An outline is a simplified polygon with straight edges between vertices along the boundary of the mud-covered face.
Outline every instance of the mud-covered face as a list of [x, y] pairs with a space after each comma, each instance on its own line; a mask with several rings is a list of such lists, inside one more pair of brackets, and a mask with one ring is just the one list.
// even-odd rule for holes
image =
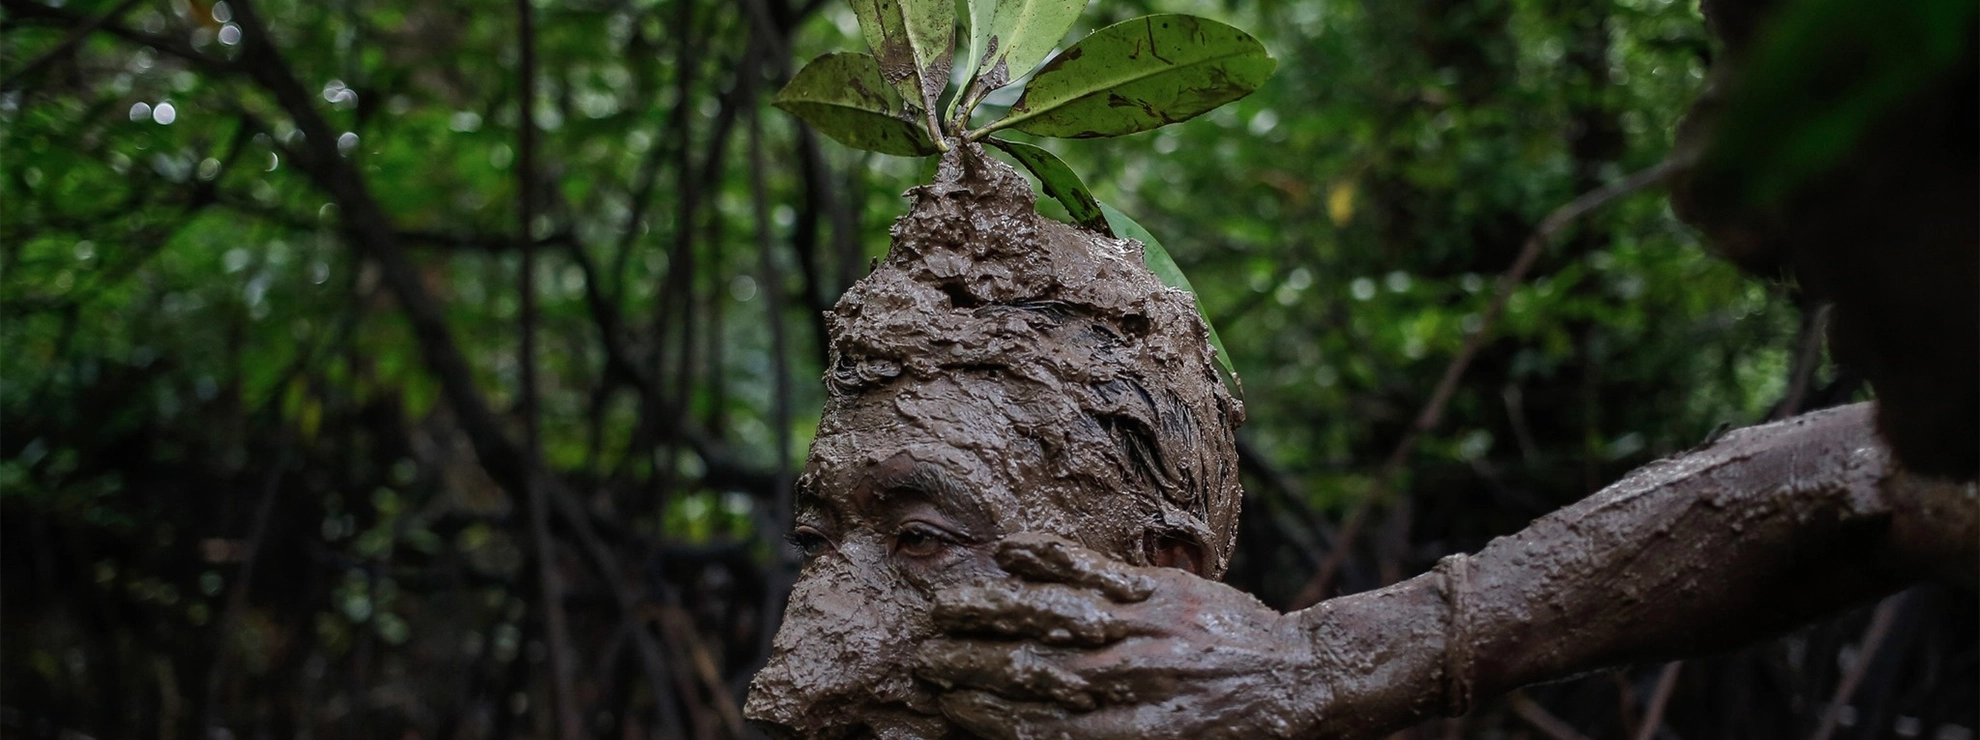
[[918, 646], [934, 634], [929, 618], [932, 592], [940, 588], [1002, 577], [992, 558], [996, 540], [1017, 531], [1050, 532], [1124, 558], [1140, 548], [1142, 514], [1125, 492], [1106, 490], [1092, 477], [1065, 475], [1067, 454], [1051, 447], [1097, 435], [1079, 428], [1082, 417], [1032, 394], [1022, 381], [999, 380], [991, 373], [958, 375], [880, 389], [829, 409], [798, 485], [793, 543], [807, 554], [769, 663], [752, 683], [746, 711], [750, 718], [800, 738], [941, 738], [952, 734], [928, 687], [912, 677], [911, 662]]
[[1234, 536], [1239, 502], [1234, 432], [1244, 413], [1218, 381], [1205, 327], [1187, 293], [1162, 287], [1136, 243], [1040, 217], [1028, 182], [1013, 169], [963, 141], [944, 155], [934, 181], [909, 192], [914, 208], [895, 223], [886, 259], [842, 296], [830, 314], [829, 401], [798, 488], [793, 541], [808, 553], [768, 664], [753, 681], [745, 714], [769, 728], [802, 738], [940, 738], [952, 734], [929, 686], [916, 682], [912, 665], [923, 642], [934, 636], [930, 610], [936, 592], [1004, 577], [992, 559], [998, 539], [1021, 531], [1056, 535], [1133, 564], [1176, 565], [1213, 577], [1221, 573]]

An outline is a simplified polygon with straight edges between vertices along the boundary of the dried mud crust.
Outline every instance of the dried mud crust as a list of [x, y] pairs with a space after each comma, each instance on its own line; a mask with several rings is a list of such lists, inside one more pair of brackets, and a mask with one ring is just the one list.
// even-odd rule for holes
[[[908, 191], [914, 206], [893, 226], [891, 251], [876, 269], [849, 290], [829, 316], [831, 362], [826, 379], [830, 394], [820, 435], [849, 418], [851, 406], [891, 400], [900, 408], [944, 406], [944, 394], [970, 393], [970, 382], [931, 384], [936, 379], [996, 376], [1008, 405], [1026, 407], [1040, 424], [1016, 431], [1041, 447], [1052, 481], [1036, 481], [1039, 495], [1118, 496], [1119, 501], [1036, 501], [1041, 507], [1086, 512], [1105, 506], [1120, 512], [1119, 527], [1188, 537], [1203, 545], [1207, 575], [1221, 575], [1234, 543], [1241, 497], [1234, 439], [1244, 411], [1216, 374], [1207, 331], [1188, 293], [1165, 287], [1144, 265], [1140, 242], [1106, 236], [1039, 216], [1029, 184], [1008, 165], [987, 157], [975, 145], [957, 144], [945, 155], [935, 182]], [[1008, 419], [984, 419], [985, 435], [1009, 435]], [[973, 439], [949, 439], [943, 442], [967, 450]], [[1144, 552], [1122, 552], [1115, 555], [1143, 563]], [[919, 423], [905, 412], [899, 423]], [[862, 413], [858, 423], [877, 423]]]

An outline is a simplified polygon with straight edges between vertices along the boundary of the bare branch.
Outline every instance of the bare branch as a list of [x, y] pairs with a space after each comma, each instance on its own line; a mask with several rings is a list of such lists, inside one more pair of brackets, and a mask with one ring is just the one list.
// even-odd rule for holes
[[1544, 735], [1553, 740], [1587, 740], [1586, 736], [1580, 733], [1522, 692], [1514, 692], [1509, 698], [1509, 704], [1514, 713]]
[[[183, 42], [104, 23], [101, 30], [230, 76], [244, 76], [268, 93], [303, 134], [302, 148], [295, 151], [298, 166], [338, 203], [342, 229], [355, 247], [376, 263], [387, 287], [405, 313], [426, 367], [432, 372], [483, 468], [508, 491], [524, 499], [532, 486], [546, 486], [545, 495], [579, 538], [580, 550], [613, 588], [621, 613], [635, 614], [639, 599], [620, 581], [624, 571], [590, 526], [589, 515], [555, 479], [538, 475], [526, 464], [522, 448], [502, 430], [506, 427], [475, 385], [472, 370], [446, 322], [442, 309], [425, 285], [389, 215], [371, 194], [361, 172], [336, 149], [337, 135], [269, 39], [269, 33], [251, 0], [235, 0], [231, 5], [243, 33], [238, 63], [218, 59], [199, 53]], [[662, 727], [677, 727], [677, 716], [664, 659], [648, 630], [632, 631], [641, 661], [655, 690]], [[0, 0], [0, 6], [17, 16], [75, 26], [86, 20], [76, 14], [25, 0]]]
[[555, 542], [550, 533], [547, 494], [535, 473], [543, 466], [536, 358], [536, 245], [532, 234], [536, 212], [536, 126], [534, 116], [536, 61], [533, 0], [517, 0], [519, 57], [518, 180], [519, 317], [520, 412], [524, 433], [525, 466], [533, 473], [524, 479], [527, 490], [531, 533], [544, 618], [543, 625], [547, 646], [554, 728], [561, 740], [575, 740], [581, 735], [582, 719], [575, 708], [568, 626], [563, 604], [563, 586], [557, 560]]
[[26, 79], [57, 60], [72, 53], [82, 40], [107, 22], [119, 18], [138, 4], [141, 0], [125, 0], [113, 8], [79, 25], [74, 26], [69, 33], [51, 49], [22, 65], [0, 83], [0, 91], [17, 90]]
[[1809, 389], [1822, 358], [1823, 340], [1833, 309], [1833, 303], [1823, 303], [1816, 306], [1804, 308], [1802, 325], [1800, 329], [1799, 348], [1790, 371], [1787, 392], [1769, 417], [1775, 419], [1790, 417], [1801, 412], [1807, 400]]
[[1644, 719], [1634, 735], [1635, 740], [1653, 740], [1662, 722], [1662, 718], [1675, 688], [1677, 677], [1682, 666], [1682, 661], [1672, 661], [1660, 671], [1658, 681], [1646, 709]]
[[1379, 471], [1372, 485], [1344, 520], [1333, 551], [1302, 588], [1293, 603], [1296, 608], [1312, 604], [1326, 596], [1339, 565], [1348, 556], [1372, 508], [1387, 491], [1423, 434], [1436, 428], [1462, 376], [1490, 336], [1511, 297], [1546, 246], [1567, 227], [1585, 215], [1617, 199], [1663, 181], [1690, 164], [1690, 156], [1674, 155], [1658, 164], [1581, 196], [1551, 212], [1527, 239], [1511, 267], [1498, 281], [1494, 295], [1477, 327], [1448, 366], [1432, 394]]
[[1903, 597], [1899, 595], [1887, 599], [1878, 605], [1860, 641], [1856, 659], [1839, 683], [1833, 696], [1822, 715], [1821, 722], [1810, 740], [1828, 740], [1838, 727], [1842, 717], [1842, 709], [1852, 698], [1879, 650], [1895, 619], [1897, 608]]

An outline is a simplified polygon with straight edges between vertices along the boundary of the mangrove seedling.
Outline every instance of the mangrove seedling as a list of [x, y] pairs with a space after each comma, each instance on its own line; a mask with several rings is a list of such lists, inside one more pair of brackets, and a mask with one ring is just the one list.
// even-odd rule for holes
[[[810, 62], [777, 94], [775, 104], [846, 146], [890, 155], [924, 157], [988, 144], [1030, 172], [1044, 193], [1061, 203], [1073, 221], [1092, 232], [1141, 241], [1146, 265], [1168, 286], [1195, 293], [1159, 241], [1125, 215], [1098, 202], [1076, 173], [1046, 148], [995, 136], [1007, 130], [1056, 139], [1124, 136], [1187, 120], [1254, 92], [1273, 72], [1276, 62], [1253, 36], [1223, 23], [1190, 15], [1157, 13], [1103, 27], [1046, 60], [1086, 4], [1085, 0], [967, 0], [962, 83], [948, 96], [958, 41], [956, 3], [951, 0], [850, 0], [870, 53], [830, 52]], [[992, 121], [971, 123], [988, 94], [1022, 80], [1036, 67], [1015, 103]], [[1235, 388], [1237, 378], [1213, 326], [1208, 329], [1224, 375]], [[936, 114], [944, 98], [948, 109]]]

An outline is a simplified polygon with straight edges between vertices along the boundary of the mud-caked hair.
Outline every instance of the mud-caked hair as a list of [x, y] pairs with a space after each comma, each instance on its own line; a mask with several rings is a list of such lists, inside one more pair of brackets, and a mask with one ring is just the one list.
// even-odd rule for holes
[[1121, 490], [1146, 517], [1146, 532], [1160, 536], [1185, 536], [1203, 545], [1207, 575], [1221, 576], [1232, 553], [1241, 497], [1234, 437], [1245, 413], [1218, 376], [1206, 326], [1186, 292], [1165, 287], [1143, 264], [1141, 243], [1102, 235], [1038, 216], [1029, 185], [1011, 168], [964, 144], [947, 153], [936, 182], [910, 190], [913, 209], [893, 225], [891, 250], [873, 272], [850, 288], [828, 316], [830, 335], [827, 418], [889, 389], [927, 379], [992, 376], [1031, 417], [1050, 420], [1020, 432], [1034, 437], [1054, 475], [1087, 483], [1088, 490]]

